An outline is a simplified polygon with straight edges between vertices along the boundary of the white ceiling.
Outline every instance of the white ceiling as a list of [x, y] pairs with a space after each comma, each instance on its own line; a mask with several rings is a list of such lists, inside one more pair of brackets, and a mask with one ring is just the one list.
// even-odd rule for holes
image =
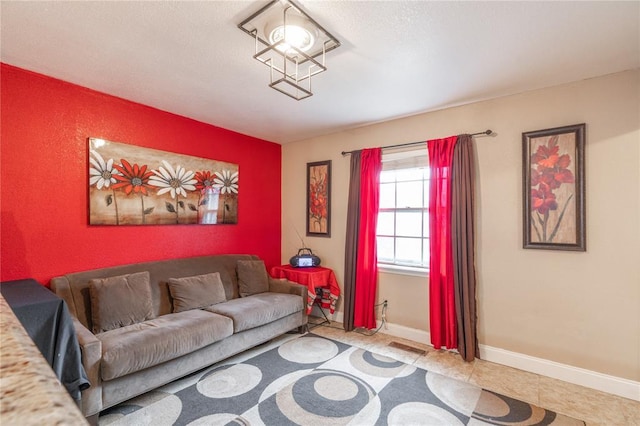
[[254, 40], [237, 28], [237, 24], [268, 1], [63, 1], [31, 2], [1, 1], [1, 61], [184, 116], [274, 142], [285, 143], [404, 116], [560, 84], [640, 67], [640, 2], [477, 2], [383, 1], [297, 1], [303, 9], [340, 40], [342, 46], [327, 54], [328, 71], [313, 78], [314, 96], [298, 102], [268, 87], [268, 68], [253, 59]]

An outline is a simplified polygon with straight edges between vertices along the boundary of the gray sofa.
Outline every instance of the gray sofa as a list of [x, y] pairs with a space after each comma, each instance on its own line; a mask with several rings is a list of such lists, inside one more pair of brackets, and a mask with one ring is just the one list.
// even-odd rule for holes
[[[305, 310], [306, 287], [284, 280], [273, 279], [267, 275], [262, 261], [251, 255], [215, 255], [133, 264], [68, 274], [51, 280], [51, 289], [66, 301], [73, 318], [82, 352], [82, 362], [92, 387], [82, 392], [81, 409], [85, 416], [90, 417], [107, 408], [220, 361], [296, 328], [302, 332], [307, 322]], [[178, 291], [200, 288], [204, 293], [183, 294]], [[188, 306], [201, 300], [208, 306]], [[176, 286], [186, 280], [187, 287]], [[217, 287], [206, 287], [213, 281]], [[192, 276], [196, 286], [191, 286]]]

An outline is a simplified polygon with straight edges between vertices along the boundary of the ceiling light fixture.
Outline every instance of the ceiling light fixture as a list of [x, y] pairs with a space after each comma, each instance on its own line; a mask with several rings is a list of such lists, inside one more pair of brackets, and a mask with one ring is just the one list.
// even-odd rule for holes
[[291, 0], [273, 0], [265, 6], [239, 24], [238, 27], [255, 39], [255, 53], [253, 57], [270, 68], [270, 82], [269, 86], [294, 99], [301, 100], [313, 95], [311, 88], [311, 78], [316, 75], [327, 70], [325, 63], [326, 53], [340, 46], [340, 42]]

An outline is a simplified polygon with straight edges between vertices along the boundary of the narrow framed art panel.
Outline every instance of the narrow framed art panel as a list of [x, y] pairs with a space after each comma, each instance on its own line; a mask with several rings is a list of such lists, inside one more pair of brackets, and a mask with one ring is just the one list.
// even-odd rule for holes
[[307, 197], [306, 201], [307, 205], [306, 214], [306, 235], [311, 236], [330, 237], [331, 225], [331, 160], [326, 161], [307, 163]]
[[586, 251], [584, 154], [585, 140], [585, 123], [543, 130], [522, 133], [523, 156], [523, 249], [538, 249]]
[[175, 224], [236, 224], [238, 220], [238, 192], [239, 168], [236, 164], [118, 143], [96, 138], [88, 138], [88, 155], [89, 225], [152, 225]]

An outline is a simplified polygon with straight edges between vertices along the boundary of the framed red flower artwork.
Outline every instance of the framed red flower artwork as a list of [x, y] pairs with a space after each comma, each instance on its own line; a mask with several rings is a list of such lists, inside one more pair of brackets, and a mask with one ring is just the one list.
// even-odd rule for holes
[[326, 161], [307, 163], [307, 217], [306, 236], [313, 236], [330, 237], [331, 223], [331, 160]]
[[528, 249], [541, 249], [586, 251], [585, 217], [584, 149], [585, 141], [585, 123], [522, 133], [523, 153], [523, 248]]
[[89, 225], [153, 225], [176, 224], [236, 224], [238, 220], [239, 169], [237, 164], [152, 149], [95, 138], [88, 138], [88, 161]]

